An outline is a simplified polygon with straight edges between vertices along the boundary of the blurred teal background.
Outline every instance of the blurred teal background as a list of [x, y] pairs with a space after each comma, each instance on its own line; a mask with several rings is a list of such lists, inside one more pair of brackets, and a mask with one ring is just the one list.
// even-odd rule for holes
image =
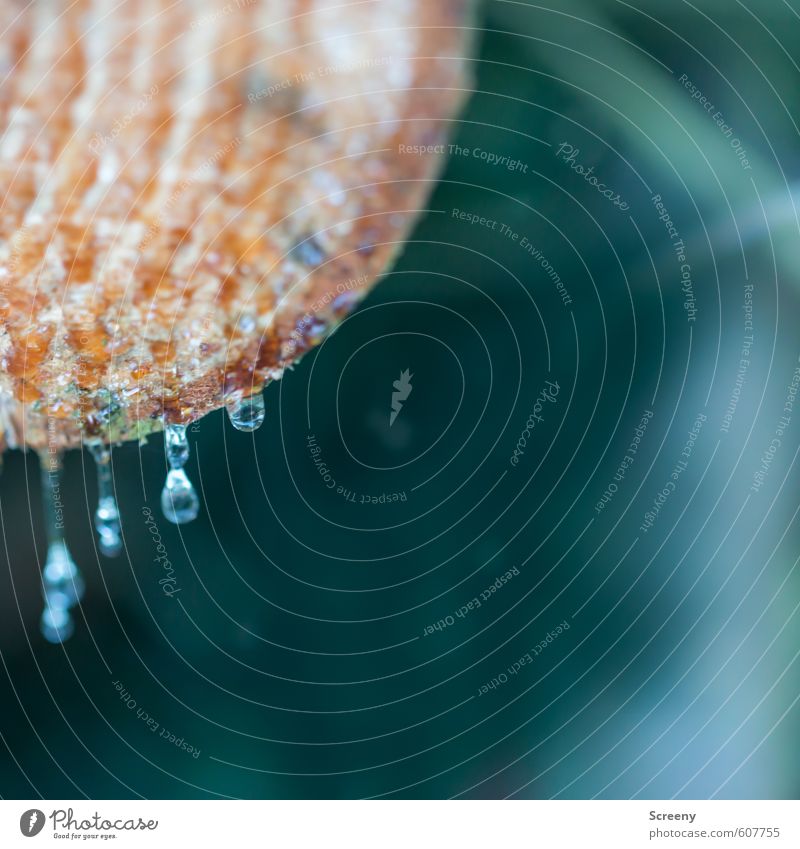
[[[0, 571], [0, 794], [4, 797], [327, 797], [796, 798], [798, 791], [798, 602], [800, 405], [791, 411], [761, 487], [752, 484], [776, 435], [798, 361], [798, 234], [800, 5], [795, 1], [553, 3], [490, 2], [481, 7], [473, 94], [451, 140], [471, 153], [451, 156], [424, 216], [395, 268], [325, 344], [266, 392], [268, 421], [253, 437], [235, 432], [220, 412], [193, 427], [190, 473], [205, 502], [199, 520], [180, 529], [161, 521], [157, 502], [164, 473], [162, 438], [116, 450], [113, 463], [127, 552], [117, 561], [98, 557], [90, 525], [96, 494], [89, 454], [67, 457], [68, 539], [89, 585], [73, 638], [61, 648], [38, 636], [42, 543], [36, 458], [9, 452], [0, 483], [4, 567]], [[154, 512], [181, 592], [165, 596], [143, 506]], [[560, 384], [556, 401], [547, 401], [516, 466], [509, 461], [547, 380]], [[658, 194], [684, 246], [694, 301], [688, 301], [673, 240], [652, 199]], [[646, 411], [653, 415], [613, 497], [598, 511]], [[560, 147], [617, 193], [629, 209], [613, 204], [557, 153]], [[409, 368], [414, 386], [394, 425], [388, 426], [393, 384]], [[651, 528], [641, 526], [683, 455], [687, 461]], [[753, 314], [752, 345], [742, 381], [739, 377], [750, 284]], [[454, 615], [510, 571], [513, 576], [464, 615]], [[476, 148], [520, 164], [512, 170], [472, 155]], [[706, 417], [687, 459], [683, 454], [698, 415]], [[455, 209], [498, 223], [494, 229], [460, 219]], [[542, 642], [545, 646], [512, 676], [508, 668]], [[714, 107], [710, 112], [681, 80], [683, 75]], [[569, 295], [567, 305], [543, 262], [558, 275]], [[335, 488], [319, 474], [313, 458], [325, 463]], [[128, 709], [114, 681], [137, 703]]]

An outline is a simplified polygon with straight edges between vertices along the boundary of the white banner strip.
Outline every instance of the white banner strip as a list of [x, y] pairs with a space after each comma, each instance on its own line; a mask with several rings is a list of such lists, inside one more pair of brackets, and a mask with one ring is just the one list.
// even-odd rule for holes
[[634, 801], [521, 801], [511, 802], [489, 801], [322, 801], [68, 801], [48, 802], [0, 801], [0, 847], [87, 842], [150, 847], [210, 846], [327, 847], [347, 849], [404, 849], [408, 847], [449, 846], [464, 849], [555, 847], [634, 849], [649, 846], [773, 847], [779, 849], [800, 847], [800, 803], [783, 801]]

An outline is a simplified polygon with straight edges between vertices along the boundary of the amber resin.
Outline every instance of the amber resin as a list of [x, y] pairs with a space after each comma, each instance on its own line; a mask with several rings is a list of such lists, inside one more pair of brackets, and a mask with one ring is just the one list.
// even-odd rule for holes
[[445, 159], [431, 148], [443, 142], [467, 87], [464, 80], [468, 3], [457, 0], [362, 0], [348, 4], [326, 0], [235, 0], [231, 2], [18, 2], [0, 3], [0, 193], [0, 424], [9, 445], [73, 447], [88, 439], [111, 443], [141, 437], [165, 424], [184, 424], [252, 395], [312, 346], [356, 304], [401, 246]]

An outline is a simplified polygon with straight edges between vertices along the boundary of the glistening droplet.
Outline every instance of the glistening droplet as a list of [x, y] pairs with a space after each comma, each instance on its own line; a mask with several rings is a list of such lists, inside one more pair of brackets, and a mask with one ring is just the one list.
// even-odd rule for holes
[[243, 432], [253, 432], [261, 426], [265, 418], [265, 403], [262, 393], [257, 393], [247, 398], [239, 400], [227, 408], [230, 421], [234, 428]]
[[79, 571], [64, 541], [55, 541], [49, 546], [45, 566], [43, 572], [43, 590], [47, 606], [55, 606], [67, 609], [79, 603], [84, 593], [84, 583]]
[[189, 459], [190, 451], [185, 425], [167, 424], [165, 428], [165, 454], [170, 467], [168, 472], [166, 482], [161, 494], [161, 508], [166, 519], [175, 524], [184, 524], [196, 518], [199, 512], [199, 499], [192, 484], [182, 468]]
[[122, 541], [120, 529], [120, 519], [118, 507], [113, 496], [100, 498], [95, 514], [95, 526], [98, 533], [98, 542], [101, 552], [108, 557], [118, 556], [122, 550]]
[[42, 583], [45, 606], [40, 623], [42, 635], [50, 642], [59, 643], [69, 638], [75, 628], [68, 610], [79, 603], [84, 593], [84, 582], [67, 546], [64, 536], [64, 506], [62, 494], [61, 467], [61, 455], [42, 452], [40, 459], [43, 503], [48, 546], [47, 555], [42, 575]]
[[43, 612], [40, 621], [40, 629], [42, 634], [48, 642], [55, 644], [61, 643], [68, 639], [74, 632], [74, 625], [72, 617], [66, 608], [52, 607], [48, 605]]
[[198, 496], [192, 484], [182, 469], [171, 469], [168, 473], [165, 485], [161, 495], [161, 505], [164, 516], [169, 521], [175, 524], [184, 524], [193, 520], [198, 516], [200, 504]]
[[186, 425], [168, 424], [165, 428], [165, 450], [168, 463], [172, 469], [178, 469], [183, 467], [188, 460], [190, 455], [190, 449], [186, 432]]
[[106, 556], [112, 557], [120, 554], [122, 550], [122, 543], [119, 510], [114, 496], [111, 472], [111, 450], [103, 444], [90, 445], [90, 451], [95, 461], [97, 469], [99, 498], [94, 517], [95, 526], [98, 533], [100, 550]]

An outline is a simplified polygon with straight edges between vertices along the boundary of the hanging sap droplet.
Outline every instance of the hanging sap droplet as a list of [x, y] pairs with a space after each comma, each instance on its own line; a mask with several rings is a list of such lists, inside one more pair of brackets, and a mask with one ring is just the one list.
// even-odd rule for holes
[[42, 614], [40, 622], [40, 631], [47, 641], [56, 644], [62, 643], [70, 637], [74, 631], [74, 625], [72, 617], [67, 609], [55, 606], [47, 605]]
[[183, 467], [189, 459], [190, 451], [185, 425], [170, 424], [165, 426], [165, 450], [168, 463], [172, 469], [179, 469]]
[[95, 515], [95, 526], [99, 537], [98, 541], [101, 552], [108, 557], [118, 556], [122, 550], [122, 543], [119, 512], [114, 496], [100, 498]]
[[165, 428], [165, 452], [170, 467], [161, 497], [162, 510], [166, 519], [174, 524], [184, 524], [196, 518], [199, 512], [199, 499], [191, 483], [182, 468], [189, 459], [190, 451], [185, 425], [168, 424]]
[[61, 465], [60, 455], [47, 453], [40, 455], [43, 503], [48, 546], [46, 559], [42, 575], [42, 583], [45, 606], [40, 623], [41, 632], [49, 642], [60, 643], [69, 638], [74, 630], [74, 624], [68, 610], [79, 603], [84, 593], [84, 582], [67, 546], [64, 535], [64, 508], [62, 496]]
[[111, 557], [119, 555], [122, 550], [122, 543], [119, 511], [113, 491], [113, 483], [111, 473], [111, 450], [103, 444], [96, 444], [89, 447], [97, 467], [99, 496], [98, 505], [94, 517], [95, 526], [98, 533], [100, 550], [106, 556]]
[[265, 418], [265, 403], [262, 393], [257, 393], [245, 399], [238, 400], [227, 408], [230, 421], [234, 428], [243, 432], [253, 432], [261, 426]]
[[161, 495], [161, 503], [162, 511], [166, 519], [175, 524], [184, 524], [193, 520], [198, 516], [200, 504], [198, 496], [192, 484], [182, 469], [173, 469], [168, 472], [166, 482]]
[[84, 593], [84, 583], [79, 571], [71, 556], [64, 540], [57, 540], [50, 544], [43, 573], [43, 587], [46, 606], [67, 609], [79, 603]]

